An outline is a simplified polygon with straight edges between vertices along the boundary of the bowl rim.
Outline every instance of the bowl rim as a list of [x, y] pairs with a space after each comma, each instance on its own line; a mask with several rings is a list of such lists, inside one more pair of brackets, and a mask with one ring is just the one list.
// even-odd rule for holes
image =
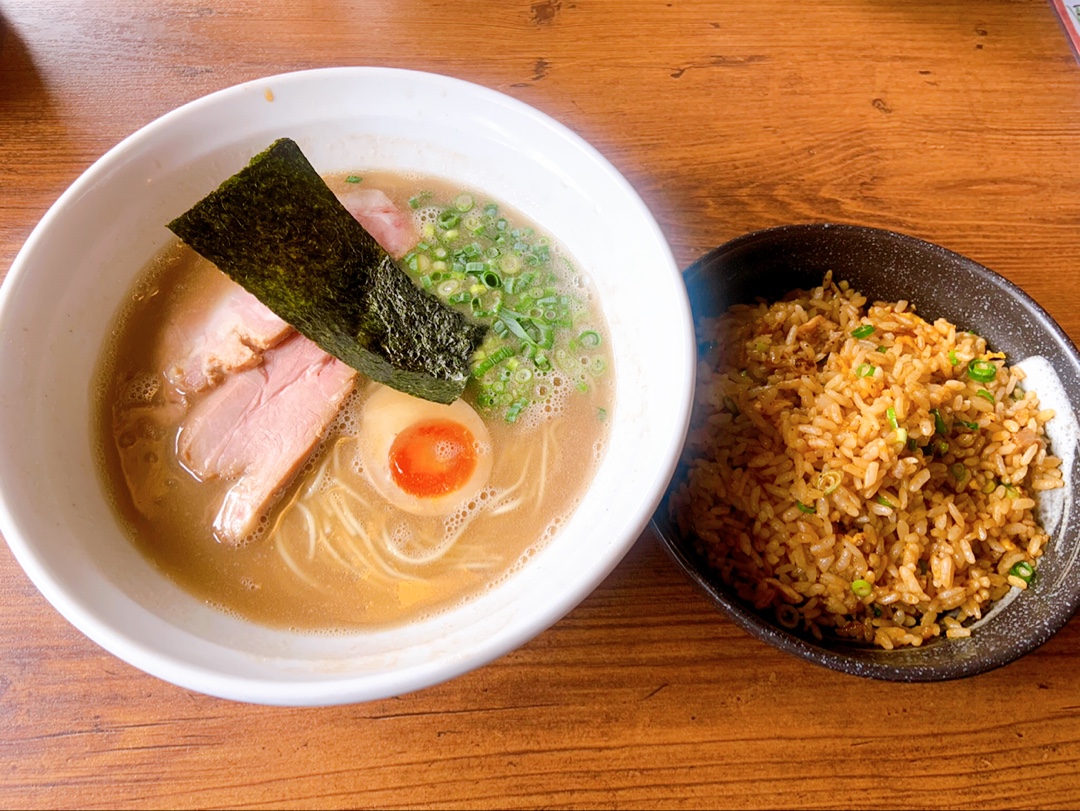
[[[692, 540], [679, 538], [664, 513], [678, 477], [676, 473], [649, 525], [659, 538], [668, 556], [719, 610], [747, 633], [785, 652], [822, 667], [849, 675], [891, 682], [929, 682], [953, 680], [978, 675], [1009, 664], [1044, 644], [1080, 610], [1080, 586], [1071, 590], [1068, 601], [1060, 605], [1052, 614], [1052, 621], [1043, 624], [1020, 643], [992, 654], [945, 662], [903, 666], [876, 661], [864, 661], [814, 643], [767, 620], [737, 598], [722, 591], [702, 570], [702, 565], [684, 548]], [[895, 230], [848, 223], [820, 222], [785, 224], [758, 229], [737, 236], [708, 251], [683, 270], [685, 280], [728, 255], [767, 241], [848, 234], [888, 240], [912, 250], [934, 253], [952, 263], [966, 266], [1031, 313], [1076, 365], [1080, 366], [1080, 349], [1058, 323], [1030, 294], [1001, 274], [973, 259], [936, 243]], [[699, 318], [695, 311], [695, 330]]]

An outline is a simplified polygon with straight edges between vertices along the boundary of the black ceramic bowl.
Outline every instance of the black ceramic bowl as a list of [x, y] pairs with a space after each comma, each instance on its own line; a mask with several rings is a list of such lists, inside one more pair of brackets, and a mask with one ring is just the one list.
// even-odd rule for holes
[[[890, 231], [845, 225], [791, 225], [755, 232], [735, 239], [708, 253], [684, 272], [695, 319], [719, 314], [732, 304], [777, 299], [794, 289], [818, 286], [827, 269], [872, 300], [909, 300], [925, 320], [942, 318], [984, 336], [992, 348], [1006, 352], [1010, 365], [1035, 355], [1047, 359], [1061, 384], [1056, 403], [1050, 392], [1036, 387], [1044, 407], [1058, 408], [1050, 436], [1053, 453], [1062, 458], [1066, 487], [1054, 497], [1061, 509], [1045, 510], [1039, 516], [1051, 538], [1031, 587], [1013, 598], [1006, 597], [974, 627], [970, 639], [935, 639], [919, 647], [886, 651], [836, 639], [820, 641], [793, 633], [777, 624], [772, 613], [758, 613], [737, 598], [708, 568], [688, 538], [682, 538], [669, 518], [666, 497], [654, 516], [653, 524], [673, 558], [718, 607], [749, 633], [791, 654], [845, 673], [893, 681], [918, 682], [951, 679], [977, 674], [1011, 662], [1045, 642], [1070, 619], [1080, 602], [1080, 511], [1075, 498], [1080, 462], [1077, 445], [1076, 413], [1080, 411], [1080, 357], [1072, 341], [1039, 305], [1010, 281], [969, 259], [931, 243]], [[680, 465], [672, 487], [684, 472]]]

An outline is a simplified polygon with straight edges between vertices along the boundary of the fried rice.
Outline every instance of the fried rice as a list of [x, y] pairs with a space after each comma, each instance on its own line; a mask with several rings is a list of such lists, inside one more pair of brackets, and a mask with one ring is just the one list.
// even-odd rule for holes
[[702, 320], [699, 339], [711, 346], [701, 357], [693, 421], [684, 456], [688, 471], [669, 499], [672, 518], [722, 580], [753, 608], [774, 613], [780, 625], [821, 638], [825, 633], [888, 649], [972, 634], [969, 626], [1012, 589], [1027, 589], [1048, 539], [1037, 519], [1037, 494], [1062, 486], [1061, 460], [1051, 454], [1044, 428], [1054, 411], [1041, 408], [1036, 393], [1023, 387], [1024, 370], [1010, 366], [977, 335], [940, 319], [928, 324], [905, 301], [872, 303], [829, 273], [819, 288], [795, 292], [776, 304], [737, 305], [718, 318]]

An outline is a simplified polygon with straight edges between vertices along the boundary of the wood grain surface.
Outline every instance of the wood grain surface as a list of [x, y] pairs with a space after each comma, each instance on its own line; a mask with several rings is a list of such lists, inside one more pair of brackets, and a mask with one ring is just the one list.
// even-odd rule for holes
[[[716, 244], [751, 230], [785, 223], [834, 221], [891, 228], [942, 244], [994, 268], [1029, 292], [1080, 341], [1080, 68], [1048, 1], [1025, 0], [825, 0], [800, 4], [738, 0], [128, 0], [0, 0], [0, 273], [5, 273], [37, 221], [70, 183], [114, 144], [165, 112], [213, 90], [283, 71], [337, 65], [396, 66], [449, 74], [505, 92], [563, 121], [607, 156], [649, 203], [683, 267]], [[7, 808], [290, 807], [431, 808], [1076, 808], [1080, 803], [1080, 620], [1074, 620], [1046, 645], [1009, 666], [963, 681], [924, 685], [880, 683], [834, 673], [787, 656], [746, 635], [701, 598], [648, 530], [602, 586], [554, 627], [486, 667], [437, 686], [389, 700], [325, 709], [282, 709], [232, 703], [179, 689], [136, 671], [78, 634], [40, 595], [0, 543], [0, 806]]]

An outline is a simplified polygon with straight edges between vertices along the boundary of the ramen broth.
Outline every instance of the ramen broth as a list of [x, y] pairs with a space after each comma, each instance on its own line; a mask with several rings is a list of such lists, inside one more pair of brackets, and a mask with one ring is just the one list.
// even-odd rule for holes
[[[560, 360], [531, 379], [533, 402], [508, 421], [506, 408], [491, 408], [492, 393], [471, 380], [462, 399], [480, 415], [489, 436], [490, 476], [467, 500], [426, 516], [399, 508], [378, 485], [384, 458], [364, 453], [378, 439], [364, 433], [382, 429], [363, 410], [381, 387], [360, 375], [322, 441], [252, 535], [239, 546], [218, 542], [210, 528], [231, 481], [199, 481], [177, 458], [177, 434], [182, 417], [202, 393], [178, 398], [161, 372], [175, 348], [175, 326], [200, 315], [231, 281], [211, 264], [178, 242], [166, 248], [140, 276], [115, 326], [98, 371], [97, 421], [100, 467], [117, 514], [136, 547], [167, 577], [209, 605], [270, 626], [314, 632], [394, 625], [419, 619], [482, 593], [511, 575], [556, 533], [583, 496], [603, 454], [615, 388], [607, 329], [591, 286], [553, 242], [547, 242], [564, 284], [584, 306], [574, 317], [573, 333], [590, 335], [589, 357], [561, 350]], [[361, 185], [383, 190], [399, 208], [414, 217], [419, 234], [431, 233], [432, 204], [455, 199], [461, 190], [439, 181], [365, 172]], [[357, 176], [343, 175], [326, 178], [334, 192], [347, 193]], [[524, 219], [500, 206], [500, 214], [518, 228], [533, 228]]]

